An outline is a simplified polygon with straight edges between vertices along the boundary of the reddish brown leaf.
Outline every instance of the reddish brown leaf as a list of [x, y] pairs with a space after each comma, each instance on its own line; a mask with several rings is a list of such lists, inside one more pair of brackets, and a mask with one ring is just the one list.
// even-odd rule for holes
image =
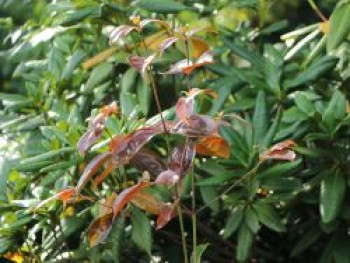
[[127, 163], [130, 159], [134, 157], [137, 152], [150, 140], [157, 134], [161, 133], [161, 130], [155, 127], [146, 127], [134, 131], [134, 132], [128, 135], [123, 139], [118, 139], [118, 147], [112, 149], [112, 160], [114, 165], [118, 166], [122, 164]]
[[159, 184], [163, 184], [168, 185], [170, 186], [175, 184], [179, 182], [180, 178], [179, 174], [178, 174], [172, 170], [167, 170], [162, 172], [158, 175], [158, 176], [155, 182], [155, 183]]
[[162, 228], [167, 224], [177, 215], [177, 211], [176, 210], [178, 205], [178, 201], [175, 201], [172, 205], [165, 208], [160, 212], [157, 218], [156, 227], [157, 231], [158, 230]]
[[193, 114], [185, 120], [182, 120], [174, 124], [170, 130], [172, 133], [184, 135], [191, 137], [199, 137], [214, 136], [218, 133], [217, 132], [218, 123], [210, 117], [205, 115], [199, 115]]
[[179, 38], [177, 37], [172, 36], [167, 38], [163, 41], [161, 43], [159, 46], [159, 48], [162, 54], [162, 52], [163, 52], [168, 48], [179, 40]]
[[135, 185], [131, 187], [124, 189], [118, 196], [115, 201], [113, 205], [113, 221], [115, 218], [130, 200], [132, 200], [135, 195], [140, 192], [145, 188], [149, 186], [151, 184], [147, 181], [140, 181]]
[[113, 212], [113, 205], [115, 201], [116, 197], [117, 199], [117, 195], [114, 191], [110, 196], [106, 198], [106, 199], [100, 207], [100, 217]]
[[100, 138], [105, 127], [105, 123], [109, 116], [113, 115], [111, 114], [116, 114], [119, 110], [118, 106], [117, 106], [116, 102], [113, 102], [109, 105], [105, 106], [100, 109], [98, 114], [91, 120], [89, 129], [88, 130], [80, 139], [77, 144], [77, 148], [82, 155], [84, 153], [91, 147], [94, 142]]
[[129, 64], [138, 72], [142, 74], [145, 74], [148, 67], [152, 64], [156, 57], [156, 54], [153, 54], [147, 57], [147, 58], [139, 56], [130, 56], [128, 59]]
[[217, 99], [217, 95], [214, 91], [210, 90], [206, 90], [194, 88], [189, 91], [187, 98], [180, 98], [177, 103], [175, 107], [176, 112], [177, 116], [180, 120], [186, 120], [189, 116], [193, 114], [194, 106], [194, 101], [195, 97], [201, 93], [205, 93]]
[[106, 169], [103, 172], [103, 173], [96, 177], [94, 181], [94, 186], [97, 187], [110, 173], [115, 167], [113, 163], [111, 162], [107, 165]]
[[169, 169], [173, 171], [182, 177], [187, 173], [191, 166], [193, 162], [195, 155], [196, 151], [195, 150], [195, 145], [192, 143], [188, 143], [188, 144], [176, 146], [171, 153], [169, 163], [168, 165]]
[[76, 192], [75, 188], [71, 188], [67, 189], [64, 189], [56, 193], [56, 194], [49, 198], [39, 203], [36, 207], [36, 209], [38, 209], [44, 206], [50, 202], [56, 200], [61, 200], [64, 204], [64, 206], [67, 202]]
[[172, 65], [171, 65], [169, 70], [165, 72], [161, 72], [160, 74], [166, 74], [164, 75], [173, 74], [183, 74], [183, 71], [185, 68], [193, 65], [193, 62], [190, 60], [184, 59], [180, 61]]
[[198, 59], [203, 53], [209, 50], [209, 45], [203, 40], [197, 37], [191, 37], [190, 40], [192, 44], [192, 47], [191, 52], [192, 56], [191, 57]]
[[107, 237], [112, 227], [113, 221], [114, 221], [113, 217], [113, 213], [108, 213], [98, 218], [90, 225], [89, 230], [89, 235], [88, 233], [89, 238], [89, 242], [91, 247], [95, 246], [104, 241]]
[[111, 156], [110, 152], [106, 152], [98, 155], [90, 161], [90, 163], [86, 166], [84, 171], [79, 180], [77, 184], [76, 189], [78, 193], [80, 192], [82, 188], [88, 181], [98, 170], [105, 162], [111, 158]]
[[140, 192], [135, 194], [135, 196], [131, 199], [131, 203], [141, 209], [151, 214], [157, 215], [159, 214], [165, 209], [170, 206], [168, 204], [158, 199], [154, 196], [148, 193], [142, 192]]
[[294, 141], [291, 140], [287, 140], [280, 143], [278, 143], [273, 146], [268, 150], [261, 153], [259, 157], [261, 161], [262, 160], [273, 159], [290, 161], [294, 161], [296, 157], [296, 155], [294, 151], [290, 149], [291, 147], [295, 145]]
[[159, 155], [155, 152], [151, 150], [144, 148], [142, 148], [142, 149], [138, 151], [130, 161], [131, 164], [142, 173], [147, 170], [151, 175], [156, 176], [165, 170], [165, 165]]
[[230, 148], [228, 144], [222, 137], [210, 136], [211, 137], [206, 137], [202, 138], [196, 146], [196, 151], [198, 154], [211, 156], [215, 156], [225, 158], [229, 158], [230, 154]]
[[126, 37], [132, 31], [137, 29], [135, 26], [123, 25], [117, 27], [112, 29], [108, 35], [109, 35], [109, 41], [110, 45], [114, 43], [119, 41], [122, 38]]
[[213, 55], [211, 51], [209, 51], [211, 50], [207, 51], [200, 56], [196, 62], [196, 63], [190, 66], [183, 68], [183, 73], [188, 75], [191, 74], [194, 69], [201, 67], [207, 64], [211, 64], [214, 63]]

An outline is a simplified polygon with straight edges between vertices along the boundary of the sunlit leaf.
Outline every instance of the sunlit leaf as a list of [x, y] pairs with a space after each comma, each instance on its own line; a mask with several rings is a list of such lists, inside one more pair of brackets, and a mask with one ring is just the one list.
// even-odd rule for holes
[[91, 247], [95, 246], [104, 241], [107, 237], [109, 233], [112, 228], [113, 220], [113, 213], [108, 213], [104, 215], [95, 220], [90, 226], [89, 229], [89, 243]]
[[171, 36], [173, 37], [169, 37], [162, 41], [160, 45], [159, 44], [159, 49], [162, 53], [163, 52], [180, 39], [177, 37]]
[[151, 184], [147, 181], [140, 181], [135, 185], [126, 189], [123, 190], [118, 196], [115, 201], [113, 205], [113, 221], [115, 218], [125, 206], [126, 204], [132, 200], [135, 196], [137, 194], [150, 185]]
[[141, 209], [151, 214], [157, 215], [159, 214], [170, 205], [158, 199], [153, 195], [148, 193], [142, 192], [137, 192], [131, 200], [131, 203]]
[[166, 170], [162, 172], [158, 175], [158, 176], [155, 182], [155, 183], [169, 185], [173, 185], [179, 182], [180, 178], [180, 175], [172, 170]]
[[262, 160], [273, 159], [290, 161], [294, 161], [296, 157], [296, 155], [294, 151], [290, 149], [291, 147], [295, 145], [295, 143], [291, 140], [286, 140], [273, 146], [268, 150], [261, 153], [259, 157], [261, 161]]
[[76, 193], [76, 189], [74, 188], [68, 188], [70, 189], [65, 189], [60, 191], [51, 197], [39, 203], [36, 207], [36, 209], [40, 208], [44, 206], [50, 202], [56, 200], [61, 200], [65, 205], [69, 199]]
[[153, 54], [149, 56], [145, 58], [146, 57], [136, 56], [130, 56], [128, 59], [129, 64], [138, 72], [142, 74], [145, 74], [149, 66], [152, 64], [156, 57], [156, 54]]
[[230, 154], [230, 148], [226, 140], [221, 137], [212, 136], [210, 137], [206, 137], [202, 138], [196, 146], [196, 152], [199, 154], [204, 155], [215, 156], [225, 158], [229, 158]]
[[85, 167], [84, 171], [79, 180], [76, 187], [78, 193], [79, 192], [83, 187], [89, 180], [92, 176], [94, 176], [99, 169], [105, 162], [111, 158], [111, 156], [110, 152], [106, 152], [96, 156], [95, 158], [91, 160], [87, 166]]
[[128, 35], [128, 34], [137, 29], [135, 26], [123, 25], [120, 26], [111, 28], [107, 28], [107, 34], [109, 38], [109, 41], [110, 45], [111, 45], [117, 42]]

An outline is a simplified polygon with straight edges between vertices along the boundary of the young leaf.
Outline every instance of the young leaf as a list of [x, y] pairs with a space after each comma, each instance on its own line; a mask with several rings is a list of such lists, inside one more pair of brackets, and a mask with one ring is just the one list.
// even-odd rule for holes
[[157, 218], [156, 227], [157, 230], [161, 229], [177, 215], [177, 211], [178, 201], [177, 199], [173, 204], [164, 208], [159, 214]]
[[58, 199], [62, 201], [64, 204], [65, 205], [67, 201], [71, 198], [71, 196], [75, 194], [76, 192], [75, 188], [68, 188], [70, 189], [65, 189], [58, 192], [56, 194], [49, 198], [39, 203], [36, 207], [36, 209], [38, 209], [44, 206], [50, 202]]
[[223, 137], [209, 136], [211, 137], [205, 137], [200, 140], [196, 146], [196, 150], [197, 154], [212, 156], [213, 156], [224, 158], [229, 158], [230, 154], [230, 148], [228, 144], [225, 139], [221, 138]]
[[100, 154], [95, 157], [89, 163], [85, 168], [83, 173], [79, 179], [79, 180], [76, 187], [76, 191], [79, 193], [83, 187], [89, 180], [91, 177], [95, 175], [98, 170], [105, 162], [111, 158], [111, 156], [110, 152], [107, 152]]
[[112, 228], [113, 220], [113, 215], [112, 213], [108, 213], [104, 215], [95, 220], [90, 226], [89, 229], [89, 236], [88, 234], [89, 239], [89, 243], [91, 247], [95, 246], [104, 241], [107, 237]]
[[296, 144], [291, 140], [287, 140], [280, 143], [278, 143], [273, 146], [268, 150], [263, 152], [259, 155], [259, 159], [262, 160], [275, 159], [279, 160], [294, 161], [296, 157], [296, 155], [294, 151], [289, 149]]
[[150, 65], [152, 64], [156, 57], [156, 54], [153, 54], [149, 56], [145, 58], [146, 57], [134, 56], [130, 56], [128, 59], [129, 64], [138, 72], [142, 74], [145, 74]]
[[141, 181], [139, 182], [133, 186], [123, 190], [118, 196], [115, 201], [113, 205], [113, 221], [119, 213], [124, 207], [127, 203], [131, 201], [135, 196], [145, 188], [149, 186], [149, 182], [147, 181]]
[[109, 28], [108, 27], [107, 32], [109, 39], [109, 44], [111, 45], [117, 42], [132, 32], [132, 31], [138, 29], [134, 26], [124, 25], [122, 25], [115, 28]]
[[190, 262], [197, 263], [203, 262], [201, 260], [201, 258], [202, 256], [209, 244], [207, 242], [206, 244], [198, 245], [196, 248], [196, 257], [194, 260], [194, 254], [192, 253]]
[[157, 153], [151, 150], [144, 148], [142, 148], [142, 149], [138, 151], [130, 161], [131, 164], [142, 173], [147, 170], [151, 175], [156, 176], [160, 174], [161, 172], [165, 171], [166, 167], [164, 163], [160, 157]]
[[190, 116], [185, 120], [176, 122], [171, 128], [170, 132], [178, 134], [185, 135], [191, 137], [213, 136], [217, 135], [218, 131], [218, 122], [211, 118], [211, 117], [204, 115], [200, 115], [194, 114]]
[[158, 199], [154, 196], [150, 194], [143, 192], [139, 192], [131, 199], [131, 203], [141, 209], [151, 214], [157, 215], [161, 213], [161, 212], [169, 207], [169, 205], [162, 201]]

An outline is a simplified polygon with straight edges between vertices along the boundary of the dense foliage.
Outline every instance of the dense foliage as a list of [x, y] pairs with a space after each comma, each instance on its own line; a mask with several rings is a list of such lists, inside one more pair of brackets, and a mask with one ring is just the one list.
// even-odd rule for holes
[[306, 1], [233, 0], [205, 1], [146, 0], [134, 1], [110, 0], [30, 1], [0, 0], [0, 38], [1, 42], [0, 100], [0, 257], [17, 262], [197, 262], [350, 262], [350, 238], [349, 233], [350, 211], [350, 108], [349, 104], [350, 70], [350, 1]]

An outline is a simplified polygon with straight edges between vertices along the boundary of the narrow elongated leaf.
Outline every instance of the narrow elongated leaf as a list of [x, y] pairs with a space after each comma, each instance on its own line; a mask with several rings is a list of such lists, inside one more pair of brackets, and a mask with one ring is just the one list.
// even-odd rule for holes
[[320, 209], [322, 220], [323, 222], [328, 223], [336, 218], [340, 210], [344, 200], [346, 189], [346, 182], [344, 177], [338, 169], [334, 172], [327, 172], [324, 177], [321, 183], [320, 200]]
[[113, 221], [115, 218], [128, 202], [129, 202], [140, 192], [145, 188], [149, 186], [149, 182], [145, 181], [140, 181], [135, 185], [126, 189], [123, 190], [118, 196], [115, 201], [113, 205]]
[[236, 206], [231, 213], [226, 222], [225, 228], [224, 229], [224, 233], [223, 237], [226, 239], [228, 238], [237, 230], [241, 223], [243, 218], [244, 213], [244, 207], [242, 206]]
[[350, 25], [349, 21], [350, 13], [350, 2], [342, 1], [340, 1], [330, 18], [330, 22], [329, 33], [327, 39], [327, 51], [329, 52], [335, 49], [349, 36], [350, 30]]
[[238, 239], [237, 252], [236, 257], [239, 262], [243, 262], [247, 260], [249, 257], [251, 249], [253, 244], [254, 238], [254, 234], [246, 224], [242, 224], [239, 230], [238, 235]]
[[113, 65], [109, 63], [102, 63], [93, 69], [87, 82], [85, 87], [86, 91], [90, 91], [94, 88], [99, 84], [101, 83], [112, 73], [113, 69]]
[[264, 91], [259, 91], [256, 101], [256, 105], [254, 114], [253, 119], [253, 125], [254, 129], [255, 141], [259, 145], [262, 141], [267, 132], [268, 128], [268, 113], [266, 101], [266, 95]]
[[10, 171], [10, 162], [7, 158], [3, 157], [0, 160], [0, 201], [7, 201], [7, 184], [8, 178]]
[[194, 255], [192, 251], [191, 260], [190, 262], [194, 263], [198, 263], [202, 262], [201, 259], [203, 254], [207, 248], [209, 244], [207, 243], [208, 244], [197, 245], [196, 250], [196, 257], [194, 260]]
[[148, 11], [158, 13], [177, 13], [184, 10], [185, 10], [189, 8], [179, 2], [177, 2], [173, 0], [141, 0], [138, 5], [142, 8]]
[[44, 206], [50, 202], [55, 200], [59, 199], [65, 204], [76, 192], [75, 188], [71, 188], [69, 189], [65, 189], [60, 191], [51, 197], [39, 203], [36, 207], [36, 209], [38, 209]]

